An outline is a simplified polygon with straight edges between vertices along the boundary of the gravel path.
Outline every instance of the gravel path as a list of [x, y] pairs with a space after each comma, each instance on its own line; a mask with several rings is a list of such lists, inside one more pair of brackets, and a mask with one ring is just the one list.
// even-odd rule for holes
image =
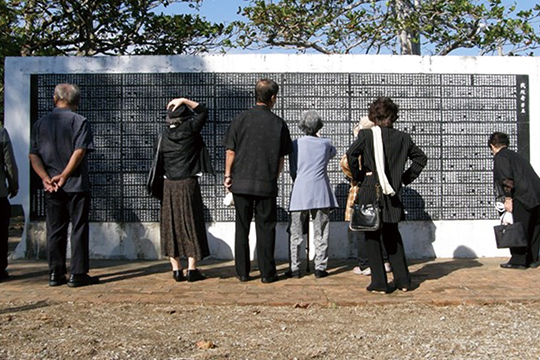
[[0, 303], [0, 359], [7, 359], [448, 359], [538, 359], [540, 355], [540, 308], [537, 303], [513, 303], [486, 305], [439, 306], [418, 304], [378, 305], [350, 307], [195, 306], [183, 305], [60, 303], [37, 302], [33, 303]]

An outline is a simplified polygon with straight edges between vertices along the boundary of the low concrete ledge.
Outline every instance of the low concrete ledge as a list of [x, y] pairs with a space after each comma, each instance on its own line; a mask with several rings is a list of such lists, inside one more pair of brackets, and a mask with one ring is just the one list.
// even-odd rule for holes
[[[487, 221], [475, 220], [473, 221], [420, 221], [399, 223], [407, 256], [411, 259], [501, 257], [509, 255], [507, 249], [496, 249], [493, 228], [497, 221], [485, 220]], [[131, 260], [161, 260], [160, 223], [132, 223], [90, 223], [90, 255], [92, 259]], [[21, 240], [12, 257], [14, 259], [46, 259], [46, 236], [45, 223], [33, 221], [27, 224]], [[212, 259], [230, 260], [234, 258], [234, 240], [235, 226], [233, 222], [225, 223], [207, 223], [207, 232]], [[332, 222], [330, 226], [329, 257], [333, 259], [355, 258], [357, 254], [357, 244], [348, 235], [348, 227], [346, 222]], [[275, 255], [277, 260], [288, 260], [288, 242], [287, 223], [278, 223]], [[254, 222], [251, 224], [250, 239], [251, 256], [254, 260], [256, 242]], [[310, 236], [310, 259], [314, 256], [313, 236]], [[68, 244], [68, 257], [71, 250]]]

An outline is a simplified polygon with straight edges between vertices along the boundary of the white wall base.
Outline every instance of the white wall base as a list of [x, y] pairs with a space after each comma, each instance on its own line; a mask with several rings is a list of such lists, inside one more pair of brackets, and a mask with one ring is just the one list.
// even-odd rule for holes
[[[405, 246], [407, 257], [411, 259], [434, 258], [456, 258], [499, 257], [508, 255], [508, 249], [496, 249], [493, 228], [499, 221], [420, 221], [400, 223], [400, 229]], [[140, 259], [153, 260], [162, 258], [161, 252], [159, 223], [90, 223], [90, 258], [95, 259]], [[207, 224], [208, 237], [211, 255], [215, 259], [233, 259], [235, 226], [233, 222]], [[46, 235], [44, 222], [31, 222], [27, 228], [27, 234], [15, 250], [12, 258], [46, 258]], [[355, 258], [357, 253], [357, 244], [348, 237], [347, 224], [343, 222], [331, 222], [330, 227], [329, 254], [330, 259]], [[278, 223], [275, 255], [277, 260], [288, 260], [288, 244], [287, 223]], [[251, 224], [250, 241], [251, 259], [256, 258], [255, 251], [256, 239], [254, 222]], [[313, 236], [310, 236], [310, 259], [314, 257]], [[68, 257], [70, 252], [68, 245]]]

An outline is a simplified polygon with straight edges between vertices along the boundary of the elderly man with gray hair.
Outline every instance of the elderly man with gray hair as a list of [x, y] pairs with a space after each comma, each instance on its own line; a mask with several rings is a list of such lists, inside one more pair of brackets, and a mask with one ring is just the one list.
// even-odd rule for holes
[[[56, 286], [66, 284], [71, 287], [76, 287], [97, 284], [100, 278], [88, 276], [89, 268], [89, 230], [90, 186], [88, 168], [88, 153], [94, 150], [94, 143], [90, 123], [85, 117], [76, 113], [80, 99], [80, 91], [77, 85], [64, 83], [56, 86], [54, 92], [54, 101], [55, 107], [51, 113], [45, 115], [35, 123], [32, 130], [31, 145], [29, 156], [33, 169], [42, 181], [45, 194], [46, 210], [47, 245], [49, 268], [49, 286]], [[66, 280], [66, 252], [68, 237], [68, 228], [70, 221], [72, 226], [70, 235], [71, 245], [70, 278]]]
[[319, 130], [324, 126], [319, 114], [314, 109], [303, 113], [298, 127], [306, 134], [293, 142], [293, 152], [290, 156], [290, 174], [294, 181], [290, 202], [289, 210], [291, 214], [290, 268], [286, 276], [300, 278], [300, 262], [298, 256], [300, 246], [303, 240], [303, 223], [308, 220], [310, 215], [314, 223], [315, 265], [315, 277], [320, 278], [328, 276], [327, 268], [328, 256], [329, 216], [330, 210], [338, 207], [337, 200], [331, 187], [327, 172], [328, 161], [336, 155], [336, 150], [329, 138], [319, 137]]

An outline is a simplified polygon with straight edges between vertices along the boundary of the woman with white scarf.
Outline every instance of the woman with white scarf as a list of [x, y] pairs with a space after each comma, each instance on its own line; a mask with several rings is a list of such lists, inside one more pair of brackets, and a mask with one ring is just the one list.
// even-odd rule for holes
[[[359, 188], [374, 189], [377, 183], [382, 191], [380, 202], [382, 213], [382, 226], [379, 230], [365, 233], [369, 261], [371, 268], [371, 283], [366, 289], [371, 292], [384, 293], [391, 293], [397, 288], [403, 291], [411, 290], [412, 286], [410, 274], [407, 265], [402, 238], [397, 225], [404, 217], [402, 198], [402, 185], [407, 185], [417, 178], [427, 162], [427, 158], [423, 151], [417, 147], [408, 134], [393, 128], [393, 124], [398, 118], [398, 107], [390, 98], [382, 97], [377, 99], [369, 106], [369, 119], [376, 124], [372, 129], [361, 130], [356, 141], [352, 144], [347, 152], [347, 156], [353, 178], [361, 184]], [[392, 269], [394, 281], [389, 285], [385, 270], [382, 255], [382, 243], [386, 249]], [[405, 165], [410, 158], [411, 162], [409, 169], [405, 169]], [[361, 167], [357, 162], [361, 155]]]

